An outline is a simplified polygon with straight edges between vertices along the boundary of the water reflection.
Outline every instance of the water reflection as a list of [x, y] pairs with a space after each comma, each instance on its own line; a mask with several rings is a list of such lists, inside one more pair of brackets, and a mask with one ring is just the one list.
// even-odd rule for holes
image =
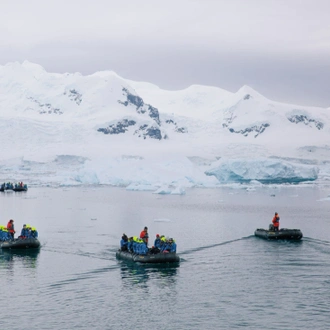
[[121, 276], [123, 281], [123, 285], [130, 288], [132, 284], [134, 285], [138, 285], [147, 287], [147, 283], [149, 279], [153, 279], [159, 283], [163, 286], [171, 285], [175, 283], [176, 279], [177, 271], [179, 267], [179, 263], [171, 264], [144, 264], [129, 262], [120, 262], [121, 272]]
[[19, 261], [27, 268], [36, 268], [37, 266], [37, 259], [40, 252], [40, 249], [36, 249], [16, 250], [6, 250], [0, 249], [0, 265], [8, 266], [10, 269], [13, 265], [13, 264]]

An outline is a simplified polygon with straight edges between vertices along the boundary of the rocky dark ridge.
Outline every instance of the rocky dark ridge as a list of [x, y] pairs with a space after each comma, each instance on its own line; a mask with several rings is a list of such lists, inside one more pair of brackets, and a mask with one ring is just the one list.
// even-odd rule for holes
[[[247, 136], [250, 134], [254, 134], [255, 139], [257, 137], [264, 132], [266, 128], [270, 126], [268, 123], [264, 123], [260, 125], [254, 125], [250, 127], [248, 127], [244, 129], [238, 130], [228, 127], [228, 130], [232, 133], [243, 134], [241, 135]], [[223, 123], [223, 127], [227, 127], [227, 125]]]
[[153, 119], [159, 125], [161, 125], [158, 109], [148, 104], [145, 104], [142, 98], [136, 95], [131, 94], [125, 87], [121, 90], [125, 93], [122, 95], [126, 95], [127, 100], [125, 102], [119, 101], [118, 102], [126, 106], [129, 104], [135, 105], [137, 113], [142, 114], [143, 114], [147, 113], [149, 117]]
[[[147, 114], [153, 121], [154, 119], [154, 124], [140, 124], [134, 120], [129, 119], [125, 118], [107, 126], [108, 127], [98, 128], [98, 131], [107, 134], [121, 134], [127, 132], [129, 128], [134, 126], [135, 130], [132, 134], [144, 139], [149, 138], [160, 140], [164, 139], [168, 139], [168, 135], [161, 130], [161, 123], [159, 115], [158, 109], [148, 104], [145, 104], [143, 100], [140, 96], [131, 94], [125, 87], [122, 90], [127, 100], [123, 102], [119, 100], [118, 102], [126, 106], [130, 105], [134, 105], [137, 113], [140, 114]], [[184, 127], [179, 127], [175, 121], [171, 119], [169, 119], [164, 122], [169, 125], [174, 125], [175, 132], [180, 133], [187, 133], [187, 129]]]
[[98, 130], [99, 132], [103, 132], [105, 134], [116, 134], [125, 133], [128, 129], [130, 126], [134, 126], [137, 123], [133, 120], [123, 119], [122, 121], [118, 121], [116, 124], [112, 124], [105, 128], [99, 128]]
[[145, 139], [148, 137], [155, 139], [161, 140], [162, 139], [167, 139], [167, 135], [162, 136], [162, 134], [159, 128], [154, 126], [142, 125], [134, 132], [134, 135], [138, 135], [138, 137], [141, 137]]
[[69, 91], [65, 91], [64, 94], [65, 95], [67, 95], [71, 101], [74, 101], [79, 106], [82, 101], [82, 94], [78, 92], [78, 91], [74, 89], [70, 89]]
[[323, 123], [319, 121], [301, 114], [302, 115], [293, 115], [289, 117], [288, 118], [288, 119], [290, 122], [298, 124], [298, 123], [302, 123], [306, 125], [314, 124], [313, 125], [319, 130], [323, 129], [324, 125]]
[[32, 97], [28, 97], [26, 98], [37, 104], [40, 108], [38, 112], [40, 113], [38, 114], [54, 114], [59, 115], [63, 114], [63, 110], [62, 112], [59, 108], [54, 107], [49, 103], [41, 103], [41, 102], [37, 100]]
[[182, 133], [188, 133], [188, 132], [187, 128], [183, 127], [179, 127], [176, 122], [175, 122], [171, 119], [169, 119], [164, 122], [167, 124], [171, 124], [175, 126], [175, 132]]
[[138, 126], [135, 120], [124, 119], [114, 124], [110, 124], [108, 127], [102, 128], [98, 128], [98, 130], [96, 130], [105, 134], [121, 134], [127, 132], [129, 128], [134, 126], [137, 127], [133, 134], [145, 139], [148, 137], [153, 139], [157, 139], [159, 140], [164, 139], [162, 138], [167, 139], [167, 135], [165, 133], [163, 136], [161, 131], [157, 125], [153, 125], [151, 126], [146, 124]]

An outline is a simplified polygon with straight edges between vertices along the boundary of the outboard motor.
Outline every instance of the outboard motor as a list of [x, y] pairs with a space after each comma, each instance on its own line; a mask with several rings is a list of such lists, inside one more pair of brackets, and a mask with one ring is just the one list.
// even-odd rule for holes
[[272, 231], [274, 231], [274, 225], [272, 224], [269, 225], [269, 230]]

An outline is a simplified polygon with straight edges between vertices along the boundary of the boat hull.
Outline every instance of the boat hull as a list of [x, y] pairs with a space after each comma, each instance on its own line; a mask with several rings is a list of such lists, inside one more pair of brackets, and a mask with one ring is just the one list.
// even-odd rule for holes
[[302, 232], [298, 229], [286, 229], [284, 228], [277, 231], [262, 229], [256, 229], [255, 232], [255, 236], [265, 239], [270, 240], [300, 240], [303, 236]]
[[119, 259], [135, 262], [144, 263], [172, 263], [179, 262], [180, 260], [179, 256], [175, 253], [159, 253], [155, 254], [139, 255], [125, 251], [118, 250], [116, 253], [116, 257]]
[[11, 189], [16, 192], [25, 192], [29, 189], [27, 188], [23, 188], [20, 187], [16, 188]]
[[1, 243], [1, 248], [4, 249], [36, 249], [40, 247], [40, 242], [38, 239], [32, 238], [28, 238], [24, 239], [16, 239], [8, 241], [5, 241]]

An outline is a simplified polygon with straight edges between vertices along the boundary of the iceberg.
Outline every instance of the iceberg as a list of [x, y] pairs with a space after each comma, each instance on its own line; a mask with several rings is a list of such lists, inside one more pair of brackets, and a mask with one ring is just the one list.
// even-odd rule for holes
[[269, 184], [298, 183], [308, 181], [313, 181], [317, 179], [319, 170], [316, 166], [303, 165], [287, 162], [282, 160], [264, 159], [249, 160], [243, 159], [238, 159], [234, 160], [220, 160], [214, 163], [212, 169], [205, 171], [205, 174], [209, 176], [214, 176], [218, 179], [220, 183], [248, 183], [254, 180], [264, 184]]

